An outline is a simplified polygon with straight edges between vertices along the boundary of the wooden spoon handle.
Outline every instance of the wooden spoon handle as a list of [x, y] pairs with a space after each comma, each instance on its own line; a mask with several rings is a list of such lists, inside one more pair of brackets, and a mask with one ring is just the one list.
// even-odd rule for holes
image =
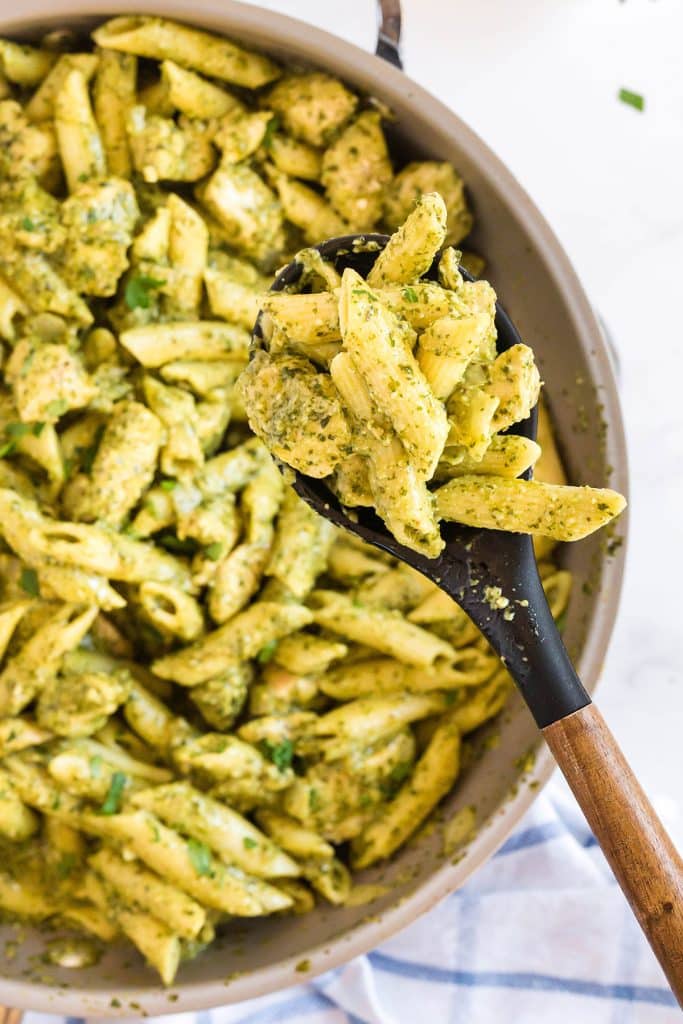
[[595, 705], [590, 704], [542, 729], [544, 737], [570, 786], [667, 978], [678, 1001], [683, 1007], [683, 862], [632, 771], [616, 741]]
[[24, 1015], [23, 1011], [3, 1006], [0, 1005], [0, 1024], [20, 1024]]

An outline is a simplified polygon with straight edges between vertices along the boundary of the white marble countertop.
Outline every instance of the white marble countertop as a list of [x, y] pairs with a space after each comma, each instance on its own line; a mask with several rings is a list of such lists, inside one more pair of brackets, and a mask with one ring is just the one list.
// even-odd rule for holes
[[[571, 256], [588, 292], [615, 337], [621, 360], [621, 384], [632, 472], [630, 544], [625, 589], [599, 696], [602, 709], [679, 847], [683, 845], [683, 605], [679, 575], [683, 567], [683, 408], [679, 381], [683, 366], [683, 343], [673, 301], [680, 295], [683, 276], [683, 202], [680, 183], [683, 160], [683, 76], [680, 63], [683, 5], [676, 0], [404, 0], [403, 54], [407, 73], [453, 108], [505, 161], [538, 204]], [[368, 49], [375, 46], [375, 12], [372, 0], [345, 0], [343, 7], [314, 0], [260, 0], [263, 5], [319, 25]], [[621, 86], [645, 95], [643, 114], [617, 100]]]

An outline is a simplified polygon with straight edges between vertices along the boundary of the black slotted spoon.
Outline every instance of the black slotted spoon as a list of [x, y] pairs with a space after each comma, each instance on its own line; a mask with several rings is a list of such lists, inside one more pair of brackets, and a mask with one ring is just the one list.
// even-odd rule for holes
[[[294, 471], [294, 489], [317, 513], [420, 571], [461, 606], [505, 663], [572, 790], [681, 1005], [683, 1001], [683, 863], [604, 720], [578, 678], [553, 619], [538, 572], [530, 535], [469, 527], [454, 522], [441, 524], [446, 547], [436, 559], [429, 559], [399, 544], [372, 509], [356, 508], [351, 516], [322, 481]], [[370, 233], [333, 239], [314, 247], [341, 272], [350, 266], [365, 278], [389, 236]], [[521, 341], [518, 332], [500, 304], [496, 304], [497, 349], [500, 353]], [[304, 267], [294, 260], [279, 273], [270, 290], [296, 292]], [[538, 416], [536, 408], [527, 419], [509, 431], [535, 440]], [[490, 588], [497, 588], [510, 600], [505, 609], [491, 607]], [[253, 330], [252, 349], [266, 348], [260, 315]], [[437, 276], [434, 267], [427, 277]]]

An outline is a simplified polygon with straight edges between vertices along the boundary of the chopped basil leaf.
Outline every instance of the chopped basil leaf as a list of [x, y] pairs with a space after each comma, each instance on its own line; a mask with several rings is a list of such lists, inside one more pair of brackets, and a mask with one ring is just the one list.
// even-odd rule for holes
[[404, 299], [408, 302], [413, 303], [417, 303], [419, 299], [418, 295], [414, 288], [409, 286], [405, 286], [402, 291]]
[[258, 845], [257, 841], [251, 837], [245, 836], [243, 839], [244, 848], [248, 850], [253, 849]]
[[68, 410], [68, 402], [63, 399], [58, 399], [48, 403], [45, 409], [47, 416], [54, 418], [58, 418]]
[[320, 797], [318, 791], [314, 788], [309, 789], [309, 809], [314, 812], [320, 807]]
[[5, 435], [13, 439], [20, 439], [35, 431], [32, 423], [11, 422], [6, 424], [5, 428]]
[[190, 838], [187, 843], [188, 856], [198, 876], [212, 877], [211, 854], [207, 845], [200, 841], [194, 838]]
[[177, 486], [177, 480], [173, 479], [164, 479], [160, 482], [160, 486], [162, 490], [169, 492], [173, 491]]
[[622, 87], [618, 92], [618, 97], [621, 102], [632, 107], [641, 112], [645, 110], [645, 99], [643, 95]]
[[280, 743], [274, 744], [266, 740], [262, 740], [259, 746], [263, 754], [276, 765], [279, 771], [283, 772], [291, 766], [294, 753], [293, 742], [289, 739], [284, 739]]
[[92, 444], [83, 449], [79, 449], [78, 453], [81, 457], [82, 467], [85, 473], [90, 475], [105, 429], [104, 424], [100, 424], [97, 428], [94, 435]]
[[218, 561], [223, 551], [223, 545], [218, 542], [208, 545], [204, 550], [204, 556], [212, 561]]
[[257, 659], [260, 664], [267, 664], [275, 654], [278, 644], [277, 640], [271, 640], [258, 652]]
[[120, 771], [115, 771], [112, 776], [108, 792], [103, 803], [100, 808], [100, 814], [109, 816], [118, 813], [127, 780], [126, 774]]
[[8, 455], [13, 454], [16, 449], [16, 444], [14, 441], [10, 441], [0, 447], [0, 458], [3, 458]]
[[391, 771], [386, 781], [392, 792], [396, 792], [411, 773], [413, 765], [411, 761], [402, 761], [395, 765]]
[[150, 276], [142, 274], [130, 278], [125, 286], [124, 297], [127, 306], [132, 310], [137, 308], [148, 309], [151, 303], [150, 292], [161, 287], [166, 281], [154, 278]]
[[281, 125], [281, 119], [278, 114], [274, 114], [267, 124], [265, 133], [263, 138], [262, 145], [266, 150], [271, 149], [273, 137], [279, 129]]
[[63, 855], [56, 865], [56, 872], [59, 879], [63, 880], [70, 876], [71, 873], [76, 864], [77, 859], [74, 853], [66, 852]]
[[26, 593], [33, 597], [40, 597], [40, 589], [39, 582], [36, 570], [24, 567], [22, 570], [20, 578], [20, 585]]
[[27, 216], [22, 219], [21, 224], [22, 229], [28, 231], [35, 231], [36, 227], [35, 223], [31, 219], [31, 218]]

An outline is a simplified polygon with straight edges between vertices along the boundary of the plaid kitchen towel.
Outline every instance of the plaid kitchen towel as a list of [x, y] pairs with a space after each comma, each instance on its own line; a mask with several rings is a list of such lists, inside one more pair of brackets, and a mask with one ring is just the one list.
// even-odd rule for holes
[[[557, 777], [535, 803], [518, 829], [467, 885], [378, 949], [305, 984], [234, 1006], [204, 1012], [169, 1015], [155, 1019], [163, 1024], [421, 1024], [679, 1024], [682, 1015], [586, 824], [562, 781]], [[60, 1024], [65, 1019], [29, 1012], [24, 1024]], [[83, 1024], [76, 1018], [66, 1018], [65, 1024]]]

